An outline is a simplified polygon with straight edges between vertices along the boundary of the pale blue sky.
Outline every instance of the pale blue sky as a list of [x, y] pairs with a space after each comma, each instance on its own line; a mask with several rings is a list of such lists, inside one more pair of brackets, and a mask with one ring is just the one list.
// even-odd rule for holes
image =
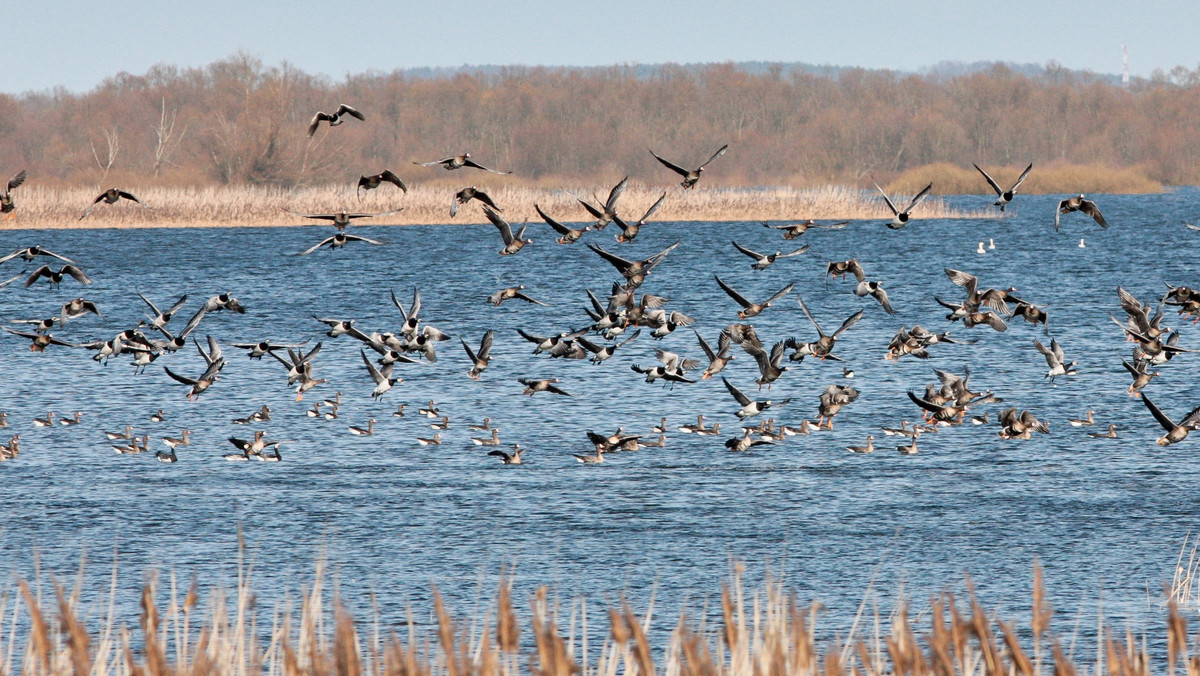
[[199, 67], [243, 49], [271, 66], [286, 60], [304, 70], [341, 79], [347, 74], [407, 67], [494, 64], [560, 65], [765, 60], [912, 70], [944, 61], [1004, 61], [1042, 63], [1053, 58], [1071, 68], [1120, 73], [1122, 43], [1129, 45], [1133, 75], [1149, 75], [1155, 68], [1196, 67], [1200, 60], [1200, 2], [1046, 2], [1023, 0], [997, 2], [910, 0], [906, 2], [725, 0], [579, 2], [544, 0], [310, 1], [203, 0], [183, 3], [168, 0], [56, 1], [8, 0], [0, 10], [0, 91], [14, 93], [60, 86], [84, 92], [117, 72], [141, 73], [156, 62]]

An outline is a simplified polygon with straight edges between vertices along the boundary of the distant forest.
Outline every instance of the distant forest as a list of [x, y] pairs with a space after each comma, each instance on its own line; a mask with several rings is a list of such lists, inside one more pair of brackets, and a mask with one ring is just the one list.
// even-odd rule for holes
[[[498, 67], [361, 73], [338, 81], [238, 54], [198, 69], [159, 65], [142, 75], [120, 73], [86, 94], [55, 90], [0, 97], [0, 179], [27, 168], [31, 179], [44, 184], [206, 185], [237, 184], [292, 186], [342, 182], [389, 167], [411, 181], [446, 177], [446, 172], [411, 165], [468, 151], [485, 166], [514, 171], [516, 181], [549, 186], [564, 182], [607, 185], [626, 174], [645, 182], [666, 183], [673, 177], [651, 157], [648, 148], [684, 166], [696, 166], [727, 142], [731, 149], [705, 174], [707, 186], [861, 184], [934, 163], [995, 166], [1082, 164], [1134, 169], [1163, 184], [1200, 184], [1200, 72], [1181, 67], [1123, 87], [1115, 77], [1067, 70], [1052, 63], [1037, 68], [1000, 64], [943, 65], [922, 73], [760, 63], [559, 68]], [[350, 120], [335, 129], [323, 125], [310, 141], [305, 129], [316, 110], [331, 111], [344, 102], [364, 112], [367, 121]]]

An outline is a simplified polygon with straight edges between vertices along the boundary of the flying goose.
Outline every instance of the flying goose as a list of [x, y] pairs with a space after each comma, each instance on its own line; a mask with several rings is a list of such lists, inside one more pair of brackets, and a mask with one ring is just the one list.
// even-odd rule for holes
[[764, 270], [779, 259], [793, 257], [805, 253], [811, 245], [806, 245], [786, 254], [777, 251], [772, 254], [763, 254], [744, 247], [735, 241], [731, 241], [734, 247], [742, 253], [756, 260], [750, 267], [755, 270]]
[[522, 464], [521, 454], [527, 451], [518, 444], [514, 444], [512, 453], [499, 450], [494, 450], [488, 453], [489, 456], [497, 456], [501, 458], [502, 464], [507, 465], [518, 465]]
[[79, 268], [74, 265], [69, 264], [64, 266], [57, 271], [53, 271], [48, 265], [44, 265], [36, 269], [25, 281], [24, 285], [27, 289], [40, 278], [45, 277], [51, 285], [58, 285], [68, 276], [82, 283], [91, 285], [92, 281]]
[[769, 445], [775, 443], [773, 439], [759, 438], [752, 438], [753, 430], [745, 429], [742, 437], [734, 437], [727, 440], [724, 445], [732, 452], [743, 452], [748, 450], [753, 447], [761, 445]]
[[680, 175], [683, 179], [680, 185], [685, 189], [693, 189], [700, 178], [703, 170], [713, 161], [725, 153], [728, 147], [728, 143], [719, 149], [704, 163], [694, 170], [685, 169], [665, 159], [658, 155], [651, 149], [650, 152], [661, 164]]
[[609, 345], [602, 346], [592, 342], [581, 336], [576, 339], [576, 342], [589, 352], [593, 354], [590, 361], [596, 365], [611, 358], [617, 349], [635, 340], [640, 334], [640, 329], [633, 332], [629, 337], [622, 341]]
[[759, 386], [760, 390], [765, 384], [769, 389], [771, 384], [781, 376], [790, 367], [780, 366], [788, 345], [782, 341], [774, 344], [769, 353], [761, 346], [757, 344], [746, 342], [742, 344], [743, 349], [755, 359], [760, 372], [760, 377], [755, 381]]
[[615, 267], [627, 281], [627, 289], [637, 288], [653, 270], [667, 255], [679, 245], [681, 241], [677, 241], [663, 250], [645, 259], [637, 261], [631, 261], [615, 255], [594, 244], [586, 245], [592, 250]]
[[103, 201], [108, 204], [114, 204], [122, 198], [132, 201], [146, 209], [150, 209], [145, 205], [134, 195], [126, 191], [113, 187], [99, 194], [88, 207], [78, 220], [82, 220], [90, 214], [95, 205]]
[[64, 341], [54, 337], [48, 333], [33, 333], [18, 331], [4, 325], [3, 329], [11, 334], [26, 338], [31, 340], [30, 351], [37, 352], [44, 352], [47, 347], [51, 345], [59, 345], [67, 347], [78, 347], [78, 345]]
[[0, 214], [6, 214], [8, 218], [16, 218], [15, 205], [11, 193], [16, 188], [23, 184], [26, 178], [26, 170], [21, 170], [8, 181], [6, 188], [3, 192], [0, 192]]
[[573, 229], [547, 215], [535, 202], [535, 210], [541, 218], [557, 232], [561, 235], [556, 241], [559, 244], [571, 244], [578, 240], [583, 234], [591, 229], [592, 225], [587, 225], [580, 229]]
[[960, 424], [968, 408], [966, 404], [961, 403], [956, 399], [947, 399], [943, 397], [937, 397], [942, 401], [935, 401], [928, 398], [919, 397], [911, 391], [906, 392], [911, 401], [926, 411], [927, 420], [952, 424]]
[[1018, 412], [1016, 408], [1009, 408], [1002, 411], [999, 418], [1002, 428], [998, 435], [1005, 439], [1029, 439], [1034, 431], [1044, 434], [1050, 434], [1049, 424], [1039, 420], [1028, 410]]
[[848, 225], [850, 221], [842, 221], [830, 224], [817, 224], [811, 219], [799, 222], [773, 225], [763, 222], [762, 225], [767, 228], [780, 230], [784, 231], [783, 235], [783, 239], [788, 240], [794, 239], [802, 235], [810, 228], [826, 228], [832, 230], [842, 229]]
[[284, 344], [274, 343], [269, 339], [252, 343], [233, 343], [232, 346], [239, 349], [247, 349], [249, 358], [261, 360], [268, 352], [277, 350], [298, 349], [308, 344], [308, 340], [298, 343]]
[[405, 182], [390, 170], [384, 170], [383, 172], [373, 175], [363, 175], [359, 178], [356, 189], [356, 194], [361, 200], [361, 191], [377, 189], [383, 183], [390, 183], [402, 190], [402, 192], [407, 193], [408, 187]]
[[1052, 339], [1049, 349], [1036, 339], [1032, 339], [1035, 347], [1046, 359], [1049, 369], [1045, 376], [1052, 384], [1055, 376], [1068, 375], [1074, 375], [1078, 372], [1073, 368], [1077, 363], [1076, 361], [1066, 362], [1063, 350], [1056, 340]]
[[932, 188], [932, 182], [928, 185], [917, 194], [911, 201], [906, 209], [902, 211], [898, 210], [892, 201], [884, 191], [876, 182], [875, 186], [883, 196], [886, 204], [893, 214], [893, 220], [887, 225], [891, 229], [900, 229], [906, 226], [911, 218], [911, 211], [924, 200]]
[[790, 398], [784, 400], [776, 403], [770, 400], [760, 401], [752, 400], [740, 390], [730, 383], [727, 378], [721, 377], [728, 391], [742, 407], [735, 414], [739, 419], [743, 419], [759, 415], [764, 411], [773, 406], [781, 406], [791, 402]]
[[490, 352], [493, 344], [494, 332], [489, 330], [483, 335], [478, 352], [474, 352], [464, 339], [460, 337], [460, 341], [463, 347], [472, 363], [472, 367], [468, 373], [469, 377], [474, 380], [478, 380], [483, 371], [487, 369], [491, 360]]
[[363, 436], [374, 436], [374, 425], [376, 421], [374, 418], [370, 418], [367, 423], [366, 427], [349, 426], [349, 430], [352, 435]]
[[697, 330], [693, 329], [696, 335], [702, 350], [709, 362], [701, 377], [703, 379], [710, 379], [714, 375], [722, 371], [728, 363], [735, 358], [730, 354], [731, 348], [730, 334], [723, 330], [718, 337], [718, 348], [715, 352]]
[[525, 386], [524, 391], [521, 393], [531, 396], [538, 392], [547, 392], [565, 396], [573, 396], [555, 385], [560, 379], [539, 379], [517, 378], [518, 382]]
[[1044, 335], [1049, 335], [1048, 328], [1048, 313], [1045, 311], [1046, 305], [1039, 306], [1025, 301], [1020, 301], [1015, 306], [1010, 317], [1020, 316], [1027, 322], [1036, 325], [1040, 322], [1043, 326], [1043, 331]]
[[229, 291], [209, 298], [189, 320], [180, 336], [191, 333], [207, 313], [228, 310], [240, 314], [245, 314], [245, 307]]
[[331, 213], [307, 214], [293, 211], [285, 208], [284, 210], [293, 215], [305, 218], [319, 220], [327, 220], [339, 230], [343, 230], [352, 225], [352, 221], [356, 219], [373, 218], [397, 214], [403, 209], [398, 209], [384, 212], [372, 213], [355, 213], [343, 210]]
[[1140, 391], [1155, 377], [1160, 375], [1158, 371], [1149, 372], [1149, 362], [1144, 360], [1137, 360], [1134, 364], [1122, 359], [1123, 366], [1133, 377], [1133, 381], [1128, 390], [1131, 397], [1135, 397], [1140, 396]]
[[662, 204], [666, 196], [665, 191], [647, 210], [642, 217], [635, 222], [631, 224], [621, 219], [619, 215], [614, 212], [612, 216], [613, 221], [621, 228], [622, 232], [615, 236], [616, 241], [623, 243], [628, 243], [633, 241], [641, 229]]
[[484, 205], [483, 210], [489, 221], [498, 229], [505, 244], [504, 248], [499, 251], [500, 255], [511, 255], [520, 251], [524, 246], [533, 242], [531, 238], [525, 240], [525, 233], [527, 224], [523, 224], [520, 229], [514, 234], [510, 225], [499, 213]]
[[220, 347], [210, 335], [208, 339], [210, 349], [207, 354], [197, 343], [197, 348], [207, 363], [206, 369], [198, 378], [192, 379], [176, 374], [167, 367], [163, 367], [168, 376], [182, 384], [191, 386], [187, 396], [189, 400], [194, 401], [216, 381], [226, 362], [222, 357]]
[[597, 219], [593, 226], [596, 230], [602, 230], [611, 222], [617, 214], [617, 203], [627, 184], [628, 176], [627, 176], [611, 189], [607, 201], [602, 203], [597, 208], [581, 198], [576, 198], [593, 217]]
[[523, 284], [515, 287], [510, 287], [497, 291], [487, 298], [487, 302], [494, 306], [500, 306], [505, 300], [516, 299], [543, 306], [548, 306], [549, 304], [535, 299], [522, 292], [526, 288]]
[[344, 122], [343, 116], [348, 115], [365, 122], [365, 116], [357, 110], [345, 104], [340, 104], [333, 114], [318, 111], [311, 120], [308, 126], [307, 135], [309, 138], [313, 137], [321, 121], [327, 121], [330, 127], [338, 126]]
[[848, 385], [829, 385], [822, 393], [819, 398], [819, 420], [814, 429], [820, 430], [825, 423], [825, 429], [832, 430], [834, 417], [844, 406], [854, 402], [859, 396], [858, 390]]
[[483, 166], [470, 159], [472, 155], [468, 152], [463, 154], [429, 162], [413, 162], [420, 166], [430, 167], [440, 165], [447, 170], [455, 170], [464, 167], [474, 168], [501, 175], [511, 174], [511, 171], [497, 171]]
[[1000, 206], [1001, 213], [1005, 211], [1005, 206], [1013, 200], [1018, 188], [1030, 172], [1033, 166], [1031, 162], [1027, 167], [1020, 175], [1015, 183], [1007, 190], [1002, 190], [992, 177], [976, 164], [972, 164], [983, 176], [991, 188], [996, 192], [998, 199], [992, 206]]
[[304, 256], [312, 253], [323, 246], [328, 246], [332, 250], [343, 247], [348, 243], [354, 241], [358, 241], [365, 242], [372, 245], [384, 245], [384, 241], [376, 240], [361, 236], [348, 234], [344, 232], [340, 231], [335, 234], [323, 240], [302, 252], [296, 255]]
[[1193, 409], [1178, 425], [1173, 422], [1154, 405], [1149, 398], [1143, 395], [1142, 400], [1150, 412], [1165, 430], [1167, 434], [1158, 439], [1156, 443], [1162, 446], [1168, 446], [1182, 441], [1188, 436], [1189, 432], [1200, 429], [1200, 407]]
[[793, 289], [794, 284], [789, 284], [762, 303], [755, 303], [750, 301], [735, 290], [722, 281], [719, 276], [713, 275], [721, 289], [743, 308], [738, 314], [738, 318], [745, 319], [755, 317], [771, 306], [771, 304], [784, 296]]
[[376, 385], [372, 392], [372, 398], [376, 400], [380, 398], [396, 384], [403, 381], [399, 378], [392, 378], [393, 368], [393, 364], [390, 363], [380, 368], [378, 368], [372, 363], [363, 350], [360, 349], [360, 355], [372, 379]]
[[1100, 211], [1092, 201], [1085, 199], [1085, 194], [1081, 194], [1076, 197], [1061, 200], [1058, 204], [1055, 216], [1055, 232], [1059, 230], [1060, 219], [1061, 215], [1077, 211], [1081, 212], [1093, 218], [1094, 221], [1103, 228], [1107, 228], [1108, 225]]
[[826, 334], [815, 321], [801, 298], [798, 295], [797, 299], [799, 306], [818, 332], [818, 340], [807, 344], [791, 337], [785, 342], [788, 348], [796, 350], [790, 358], [794, 361], [802, 361], [805, 356], [815, 356], [823, 360], [829, 358], [837, 359], [831, 353], [840, 335], [856, 323], [863, 315], [865, 311], [861, 310], [846, 319], [838, 329], [833, 334]]
[[494, 210], [499, 211], [503, 210], [498, 206], [488, 194], [474, 186], [470, 186], [455, 193], [451, 203], [450, 214], [452, 218], [456, 216], [459, 210], [459, 205], [464, 205], [473, 199], [478, 201]]
[[690, 384], [696, 382], [686, 377], [686, 372], [700, 366], [697, 360], [684, 358], [672, 352], [656, 348], [655, 355], [662, 364], [644, 369], [637, 363], [631, 364], [631, 369], [646, 376], [645, 381], [651, 383], [658, 379], [662, 379], [667, 383], [673, 384], [679, 382]]
[[17, 250], [0, 258], [0, 264], [12, 259], [19, 257], [28, 262], [32, 262], [37, 256], [45, 256], [55, 258], [69, 264], [76, 264], [75, 261], [35, 245], [33, 246]]

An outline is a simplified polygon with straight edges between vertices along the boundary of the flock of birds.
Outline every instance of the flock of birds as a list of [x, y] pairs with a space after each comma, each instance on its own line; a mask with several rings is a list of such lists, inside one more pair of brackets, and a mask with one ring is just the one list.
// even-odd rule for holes
[[[675, 388], [715, 377], [742, 352], [757, 365], [756, 393], [721, 376], [737, 419], [748, 422], [724, 444], [736, 453], [833, 428], [834, 417], [860, 397], [848, 365], [841, 370], [845, 382], [826, 385], [815, 403], [816, 421], [805, 416], [793, 426], [760, 419], [769, 411], [781, 412], [793, 399], [768, 399], [772, 385], [805, 360], [842, 361], [834, 352], [840, 338], [864, 316], [865, 308], [845, 318], [834, 332], [826, 332], [797, 294], [796, 302], [816, 334], [768, 342], [746, 321], [763, 314], [795, 290], [791, 283], [766, 298], [749, 295], [714, 274], [714, 282], [738, 308], [736, 321], [719, 330], [714, 346], [692, 327], [703, 361], [661, 348], [655, 349], [656, 363], [628, 365], [648, 382]], [[78, 342], [58, 338], [51, 332], [90, 314], [101, 316], [100, 303], [80, 296], [43, 318], [9, 319], [4, 331], [29, 342], [29, 350], [42, 353], [53, 346], [90, 350], [100, 364], [126, 354], [139, 372], [192, 343], [204, 362], [199, 373], [180, 373], [163, 364], [163, 374], [186, 388], [186, 397], [193, 402], [217, 385], [228, 362], [220, 340], [197, 333], [204, 318], [218, 312], [245, 313], [245, 307], [231, 292], [210, 296], [178, 329], [187, 294], [164, 308], [139, 292], [147, 316], [110, 338]], [[591, 241], [585, 245], [621, 276], [603, 297], [587, 289], [587, 325], [544, 336], [516, 329], [535, 355], [603, 364], [645, 332], [660, 341], [697, 320], [667, 306], [671, 299], [641, 290], [651, 275], [681, 243], [677, 242], [644, 258], [612, 252]], [[1157, 444], [1174, 445], [1200, 427], [1200, 406], [1175, 422], [1142, 393], [1161, 367], [1181, 353], [1200, 351], [1180, 346], [1181, 333], [1162, 327], [1165, 306], [1177, 307], [1180, 315], [1200, 321], [1200, 290], [1170, 285], [1165, 296], [1145, 304], [1121, 287], [1116, 294], [1125, 319], [1112, 318], [1135, 348], [1123, 365], [1133, 379], [1127, 392], [1140, 399], [1165, 432]], [[423, 321], [421, 293], [415, 290], [407, 307], [393, 292], [390, 298], [402, 319], [392, 332], [366, 331], [349, 318], [313, 316], [329, 337], [357, 346], [364, 371], [362, 391], [378, 401], [402, 382], [400, 370], [439, 361], [439, 347], [453, 336]], [[989, 390], [971, 390], [969, 367], [960, 374], [934, 369], [937, 381], [907, 395], [923, 422], [882, 428], [881, 434], [903, 438], [895, 450], [905, 455], [918, 453], [918, 438], [946, 426], [997, 424], [1002, 439], [1026, 439], [1050, 432], [1048, 423], [1018, 406], [971, 416], [970, 410], [1004, 401]], [[1004, 332], [1017, 316], [1050, 334], [1048, 305], [1014, 295], [1016, 288], [988, 288], [972, 273], [946, 268], [947, 280], [965, 293], [957, 299], [933, 298], [948, 311], [948, 321]], [[590, 219], [575, 228], [534, 206], [541, 219], [558, 234], [557, 245], [571, 245], [613, 223], [620, 229], [618, 244], [632, 243], [667, 198], [666, 191], [634, 222], [620, 212], [627, 177], [612, 187], [605, 200], [577, 198]], [[227, 344], [253, 358], [277, 361], [299, 400], [329, 380], [317, 377], [314, 366], [325, 342], [261, 340]], [[665, 416], [650, 434], [586, 432], [591, 452], [573, 456], [584, 464], [603, 463], [606, 454], [666, 445], [668, 432], [721, 435], [720, 423], [706, 425], [702, 414], [695, 423], [669, 428]], [[54, 287], [70, 280], [85, 285], [93, 283], [76, 261], [39, 246], [29, 246], [0, 257], [0, 265], [17, 258], [30, 263], [52, 261], [0, 282], [0, 289], [21, 280], [26, 288], [43, 279]], [[516, 255], [532, 242], [525, 223], [517, 230], [503, 217], [503, 208], [483, 191], [471, 185], [452, 195], [451, 216], [474, 200], [500, 234], [502, 256]], [[916, 325], [899, 329], [886, 347], [886, 359], [929, 358], [936, 345], [977, 343]], [[855, 258], [826, 264], [826, 282], [853, 277], [855, 296], [872, 298], [887, 315], [895, 314], [886, 290]], [[295, 215], [332, 224], [336, 231], [298, 255], [357, 242], [378, 246], [384, 242], [346, 232], [356, 220], [394, 214], [343, 211]], [[268, 440], [262, 429], [228, 439], [235, 451], [222, 456], [229, 461], [281, 461], [283, 440]], [[495, 331], [490, 329], [477, 339], [458, 335], [473, 381], [483, 378], [491, 362]], [[1078, 369], [1055, 338], [1047, 345], [1035, 338], [1032, 344], [1046, 359], [1048, 380], [1074, 375]], [[151, 436], [130, 426], [104, 435], [118, 454], [149, 453]], [[693, 170], [651, 153], [657, 161], [680, 177], [684, 192], [695, 187], [707, 167], [729, 150], [726, 144]], [[732, 241], [757, 273], [808, 250], [807, 244], [788, 252], [759, 252]], [[904, 228], [933, 187], [930, 183], [902, 209], [876, 184], [893, 216], [887, 228]], [[417, 413], [430, 419], [434, 435], [416, 439], [421, 446], [442, 444], [441, 432], [450, 429], [450, 417], [432, 400]], [[1057, 231], [1061, 216], [1078, 211], [1109, 227], [1095, 203], [1080, 195], [1059, 201], [1054, 222]], [[558, 378], [519, 378], [524, 395], [572, 396]], [[362, 112], [343, 104], [333, 113], [318, 112], [307, 127], [311, 138], [323, 122], [334, 128], [350, 118], [366, 121]], [[813, 229], [839, 230], [849, 224], [806, 221], [769, 225], [789, 241]], [[192, 430], [184, 428], [178, 436], [162, 436], [156, 459], [175, 463], [178, 449], [192, 444]], [[976, 165], [998, 198], [993, 205], [1005, 210], [1032, 169], [1031, 163], [1007, 190]], [[356, 193], [390, 184], [407, 193], [407, 184], [391, 170], [359, 177]], [[508, 174], [482, 166], [465, 153], [417, 165]], [[496, 290], [485, 301], [495, 307], [511, 301], [547, 306], [517, 286]], [[477, 446], [501, 447], [500, 430], [489, 418], [467, 427], [483, 435], [470, 439]], [[129, 200], [149, 209], [131, 192], [113, 187], [97, 196], [79, 218], [85, 218], [98, 204]], [[338, 420], [341, 391], [306, 410], [308, 417]], [[13, 192], [27, 180], [24, 170], [11, 179], [0, 196], [0, 214], [15, 215]], [[82, 412], [61, 418], [52, 412], [31, 422], [36, 427], [79, 424]], [[489, 452], [505, 464], [521, 464], [525, 449], [518, 444]], [[270, 420], [271, 410], [266, 404], [232, 424], [253, 425]], [[14, 459], [21, 453], [19, 432], [0, 448], [0, 460]], [[378, 421], [371, 417], [364, 426], [349, 426], [350, 435], [372, 436]], [[867, 454], [876, 450], [874, 434], [848, 451]], [[1091, 410], [1069, 424], [1082, 427], [1096, 424]], [[1116, 438], [1115, 424], [1091, 437]], [[150, 415], [151, 422], [163, 423], [167, 415], [160, 409]], [[406, 406], [401, 403], [390, 415], [404, 418]], [[0, 412], [0, 427], [9, 427], [8, 414]]]

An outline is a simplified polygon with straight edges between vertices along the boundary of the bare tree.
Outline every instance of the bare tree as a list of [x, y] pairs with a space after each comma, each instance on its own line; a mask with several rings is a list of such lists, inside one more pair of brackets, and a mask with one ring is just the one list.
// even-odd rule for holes
[[186, 134], [186, 126], [175, 137], [175, 127], [178, 109], [172, 109], [168, 115], [164, 96], [161, 105], [160, 121], [154, 129], [156, 137], [156, 142], [154, 153], [153, 174], [156, 179], [159, 175], [163, 164], [170, 163], [170, 157], [178, 148]]
[[119, 139], [117, 130], [114, 126], [111, 130], [107, 129], [102, 130], [104, 135], [107, 148], [106, 159], [102, 160], [94, 142], [91, 143], [91, 148], [96, 164], [101, 172], [97, 186], [97, 189], [103, 189], [103, 185], [114, 163], [119, 151]]

